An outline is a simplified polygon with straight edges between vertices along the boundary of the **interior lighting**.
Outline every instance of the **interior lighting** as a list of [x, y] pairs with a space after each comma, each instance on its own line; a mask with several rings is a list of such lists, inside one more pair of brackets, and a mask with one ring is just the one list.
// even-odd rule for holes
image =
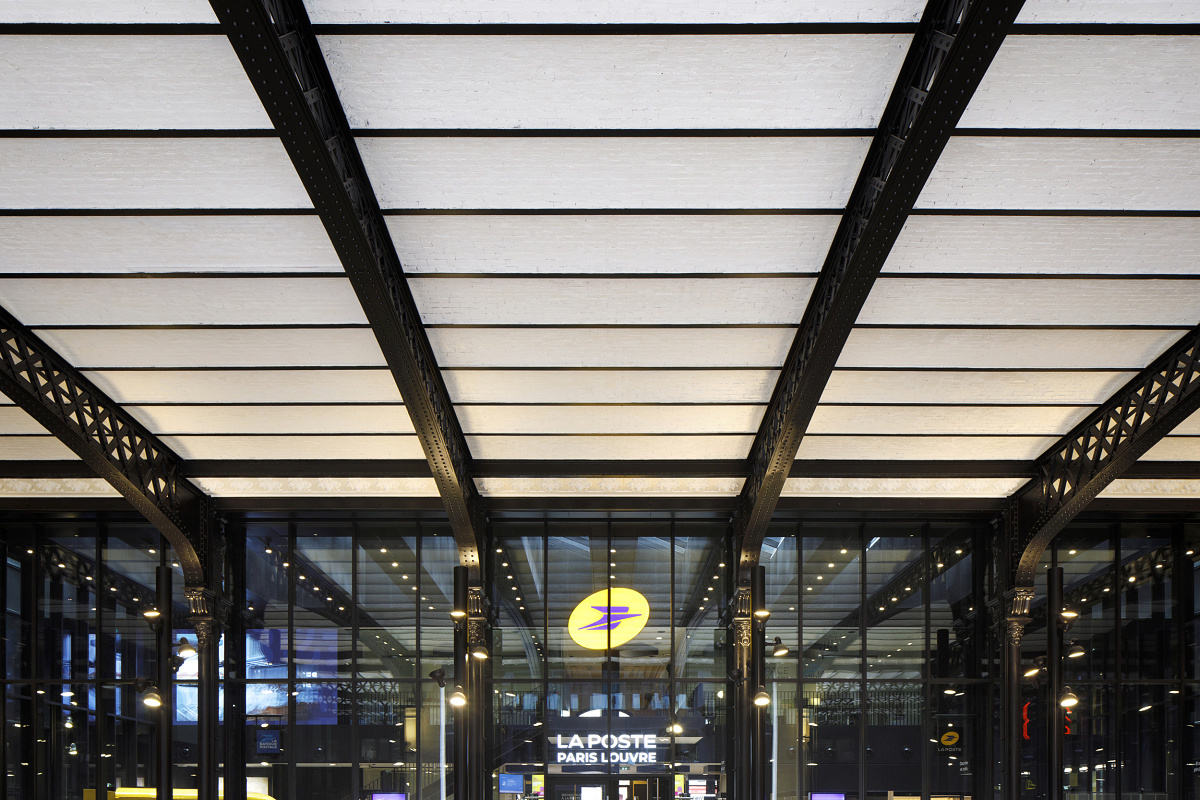
[[181, 637], [178, 647], [178, 656], [185, 658], [189, 658], [196, 655], [196, 650], [188, 641], [186, 637]]
[[485, 660], [489, 657], [489, 653], [486, 647], [482, 644], [479, 644], [472, 648], [471, 653], [472, 657], [479, 660]]
[[146, 693], [142, 701], [144, 705], [150, 708], [158, 708], [162, 706], [162, 700], [159, 694], [153, 689], [152, 689]]
[[1077, 705], [1079, 701], [1078, 697], [1071, 691], [1069, 687], [1066, 687], [1064, 692], [1059, 701], [1061, 707], [1066, 708], [1071, 708]]
[[1144, 712], [1149, 710], [1153, 707], [1152, 706], [1151, 704], [1147, 704], [1139, 708], [1139, 712]]
[[1033, 666], [1025, 671], [1024, 677], [1031, 678], [1035, 676], [1041, 672], [1041, 668], [1037, 666]]
[[1071, 640], [1071, 645], [1066, 654], [1068, 658], [1078, 658], [1084, 656], [1086, 652], [1082, 646], [1075, 640]]
[[455, 707], [462, 707], [466, 705], [467, 701], [466, 695], [463, 691], [461, 686], [456, 686], [455, 690], [448, 698], [451, 705]]
[[683, 726], [676, 720], [670, 724], [668, 728], [669, 732], [673, 734], [678, 735], [683, 733]]
[[760, 686], [757, 693], [754, 696], [753, 701], [755, 706], [760, 707], [767, 707], [770, 703], [770, 697], [766, 692], [764, 687]]
[[154, 608], [143, 611], [143, 615], [145, 619], [152, 620], [157, 619], [161, 616], [161, 612]]
[[782, 657], [787, 655], [790, 651], [788, 647], [782, 642], [781, 637], [776, 636], [774, 642], [773, 657]]

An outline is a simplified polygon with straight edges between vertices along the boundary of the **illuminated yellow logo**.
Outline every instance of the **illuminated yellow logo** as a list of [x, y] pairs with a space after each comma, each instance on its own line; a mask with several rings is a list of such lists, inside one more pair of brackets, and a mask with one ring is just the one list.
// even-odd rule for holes
[[583, 648], [600, 650], [625, 644], [643, 630], [648, 620], [649, 607], [646, 598], [635, 590], [624, 588], [614, 588], [594, 593], [583, 600], [573, 611], [568, 621], [568, 631], [572, 639]]
[[940, 739], [941, 744], [947, 746], [953, 746], [960, 740], [960, 734], [954, 731], [950, 731], [943, 734]]

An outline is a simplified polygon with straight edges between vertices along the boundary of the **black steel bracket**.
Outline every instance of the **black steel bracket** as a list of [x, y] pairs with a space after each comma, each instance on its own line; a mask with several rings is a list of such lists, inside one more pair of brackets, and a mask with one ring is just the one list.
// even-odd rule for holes
[[749, 475], [740, 494], [733, 522], [735, 541], [739, 547], [739, 572], [743, 581], [758, 562], [762, 541], [803, 437], [826, 384], [868, 294], [932, 170], [1023, 4], [1023, 0], [931, 0], [925, 11], [808, 304], [749, 454]]
[[403, 271], [303, 4], [297, 0], [211, 0], [211, 4], [309, 194], [351, 282], [391, 370], [430, 465], [458, 545], [460, 561], [478, 581], [485, 519], [484, 504], [471, 478], [471, 456]]
[[1010, 498], [1007, 527], [1016, 538], [1010, 550], [1012, 561], [1010, 569], [1012, 587], [1032, 588], [1038, 563], [1053, 537], [1111, 483], [1200, 406], [1200, 326], [1195, 327], [1036, 460], [1038, 476], [1026, 484]]

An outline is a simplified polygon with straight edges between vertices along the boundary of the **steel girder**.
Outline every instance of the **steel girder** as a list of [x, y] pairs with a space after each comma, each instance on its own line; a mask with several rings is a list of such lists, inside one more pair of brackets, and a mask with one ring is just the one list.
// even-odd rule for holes
[[1037, 461], [1037, 476], [1011, 496], [1006, 525], [1015, 540], [1010, 543], [1010, 586], [1015, 589], [1032, 589], [1040, 557], [1054, 536], [1105, 488], [1200, 406], [1200, 326], [1195, 327], [1046, 452]]
[[303, 4], [297, 0], [210, 0], [214, 10], [275, 127], [331, 239], [386, 358], [428, 460], [455, 535], [461, 561], [475, 582], [481, 571], [480, 553], [485, 515], [482, 500], [472, 480], [470, 453], [379, 207]]
[[0, 308], [0, 390], [78, 455], [99, 476], [107, 481], [162, 533], [176, 551], [195, 614], [211, 613], [209, 605], [220, 575], [222, 536], [211, 498], [183, 476], [182, 459], [5, 309]]
[[836, 362], [872, 286], [936, 162], [1022, 5], [1024, 0], [931, 0], [924, 14], [805, 312], [749, 454], [749, 475], [743, 487], [733, 521], [735, 540], [740, 546], [739, 569], [743, 582], [758, 561], [762, 541], [804, 434]]

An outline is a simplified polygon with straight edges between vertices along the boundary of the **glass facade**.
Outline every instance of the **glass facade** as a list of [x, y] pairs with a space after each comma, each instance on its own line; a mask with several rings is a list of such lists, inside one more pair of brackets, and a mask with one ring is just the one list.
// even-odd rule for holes
[[[490, 529], [487, 570], [493, 622], [488, 671], [491, 708], [486, 744], [494, 796], [629, 800], [719, 798], [727, 787], [729, 648], [726, 627], [734, 558], [725, 523], [692, 515], [549, 515], [498, 520]], [[770, 800], [879, 800], [995, 796], [1000, 777], [1000, 647], [993, 622], [995, 529], [988, 514], [953, 519], [779, 516], [763, 544], [766, 573], [766, 748]], [[237, 517], [229, 525], [232, 586], [241, 602], [222, 644], [221, 770], [276, 800], [439, 800], [454, 796], [454, 637], [452, 610], [457, 549], [445, 521], [433, 515], [317, 513]], [[133, 517], [8, 514], [0, 519], [4, 552], [4, 796], [83, 798], [88, 790], [153, 786], [160, 753], [156, 733], [162, 713], [141, 703], [158, 670], [156, 637], [143, 612], [155, 607], [156, 568], [174, 571], [174, 641], [191, 640], [179, 569], [155, 530]], [[1044, 579], [1024, 641], [1023, 798], [1047, 797], [1047, 752], [1059, 738], [1066, 796], [1195, 797], [1200, 695], [1195, 669], [1200, 527], [1186, 519], [1154, 520], [1091, 517], [1069, 526], [1046, 553], [1045, 567], [1063, 567], [1065, 606], [1078, 613], [1063, 635], [1063, 681], [1079, 699], [1059, 737], [1052, 737], [1046, 710], [1053, 697], [1037, 664], [1047, 651]], [[183, 657], [174, 682], [172, 771], [176, 788], [196, 786], [196, 658]], [[445, 669], [446, 687], [429, 675]]]

